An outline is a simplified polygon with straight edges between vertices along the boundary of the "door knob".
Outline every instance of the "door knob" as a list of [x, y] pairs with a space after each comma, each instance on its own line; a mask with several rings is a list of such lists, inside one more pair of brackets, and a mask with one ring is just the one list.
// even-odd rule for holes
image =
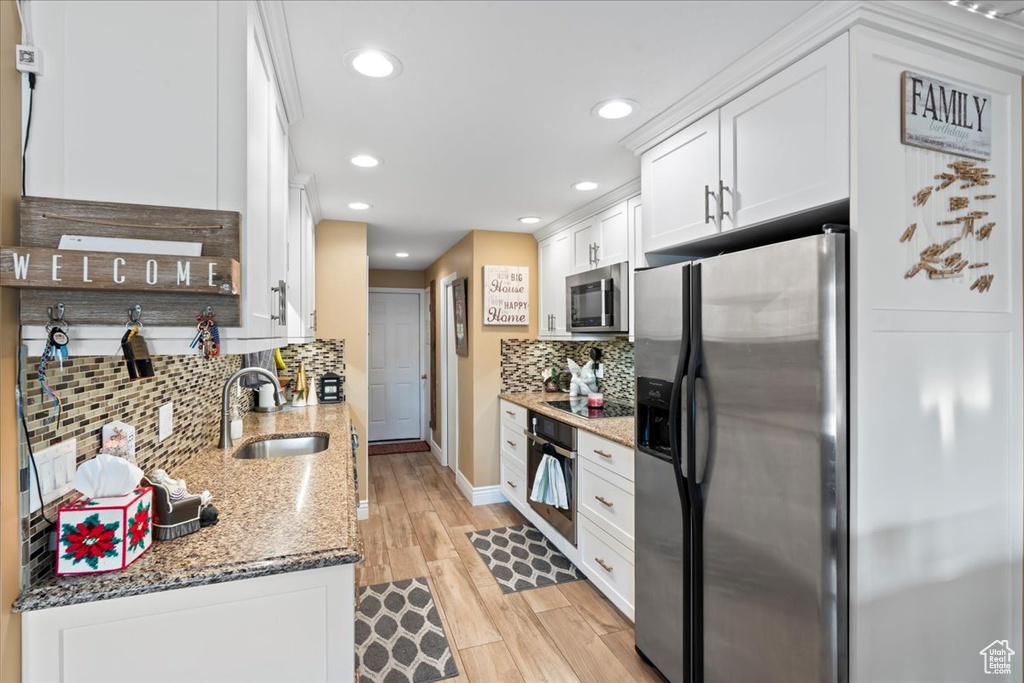
[[427, 375], [426, 374], [422, 374], [421, 377], [422, 380], [426, 380], [427, 379]]

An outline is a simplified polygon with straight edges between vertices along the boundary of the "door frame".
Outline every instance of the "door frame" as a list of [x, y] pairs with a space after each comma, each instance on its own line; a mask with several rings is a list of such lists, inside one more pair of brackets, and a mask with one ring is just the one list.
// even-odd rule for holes
[[[424, 290], [411, 288], [368, 287], [368, 306], [370, 296], [375, 293], [415, 294], [417, 298], [418, 323], [417, 328], [417, 343], [419, 350], [420, 398], [420, 439], [429, 442], [427, 431], [427, 416], [429, 412], [429, 395], [427, 391], [429, 379], [429, 360], [425, 344], [424, 330], [424, 309], [425, 299]], [[367, 426], [367, 443], [369, 443], [369, 426]], [[369, 345], [369, 329], [367, 332]], [[428, 379], [423, 379], [425, 374]], [[430, 324], [428, 319], [426, 324]]]
[[[457, 471], [458, 465], [458, 446], [457, 441], [458, 413], [457, 390], [457, 359], [449, 369], [450, 362], [449, 356], [455, 350], [449, 348], [448, 335], [449, 318], [454, 316], [454, 310], [450, 302], [452, 285], [459, 276], [454, 272], [441, 279], [440, 283], [441, 305], [441, 314], [438, 318], [439, 329], [440, 357], [439, 370], [441, 382], [441, 465]], [[449, 415], [449, 392], [455, 390], [456, 396], [454, 415]], [[455, 432], [455, 444], [449, 444], [449, 421], [454, 422]], [[449, 370], [455, 375], [455, 387], [449, 387]]]

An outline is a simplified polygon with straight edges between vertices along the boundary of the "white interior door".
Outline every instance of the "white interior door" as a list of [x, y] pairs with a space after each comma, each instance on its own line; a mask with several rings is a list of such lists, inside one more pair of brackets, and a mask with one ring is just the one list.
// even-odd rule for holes
[[419, 295], [415, 293], [398, 293], [370, 292], [369, 300], [369, 441], [378, 441], [420, 438], [421, 393], [420, 388]]

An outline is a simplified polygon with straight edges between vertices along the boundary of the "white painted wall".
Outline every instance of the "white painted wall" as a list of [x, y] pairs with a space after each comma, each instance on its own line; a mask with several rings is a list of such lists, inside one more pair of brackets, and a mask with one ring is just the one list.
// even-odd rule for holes
[[[1009, 639], [1011, 648], [1021, 650], [1022, 454], [1022, 402], [1021, 147], [1021, 76], [859, 27], [852, 30], [852, 163], [851, 440], [850, 515], [851, 681], [985, 681], [980, 650], [996, 639]], [[912, 186], [905, 169], [917, 153], [900, 144], [900, 75], [904, 68], [962, 82], [992, 93], [993, 158], [985, 164], [998, 176], [988, 189], [999, 197], [985, 206], [997, 224], [988, 250], [996, 277], [991, 291], [981, 296], [961, 284], [902, 278], [909, 264], [907, 248], [899, 243], [911, 198], [922, 187]], [[1018, 681], [1021, 664], [1014, 662]]]

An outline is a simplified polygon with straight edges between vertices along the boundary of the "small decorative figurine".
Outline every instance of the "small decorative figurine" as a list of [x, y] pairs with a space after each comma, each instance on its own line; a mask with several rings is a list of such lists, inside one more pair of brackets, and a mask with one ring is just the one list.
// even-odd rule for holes
[[592, 393], [598, 393], [597, 380], [594, 372], [593, 361], [588, 361], [582, 368], [571, 359], [567, 359], [569, 369], [573, 375], [570, 388], [570, 396], [588, 396]]

